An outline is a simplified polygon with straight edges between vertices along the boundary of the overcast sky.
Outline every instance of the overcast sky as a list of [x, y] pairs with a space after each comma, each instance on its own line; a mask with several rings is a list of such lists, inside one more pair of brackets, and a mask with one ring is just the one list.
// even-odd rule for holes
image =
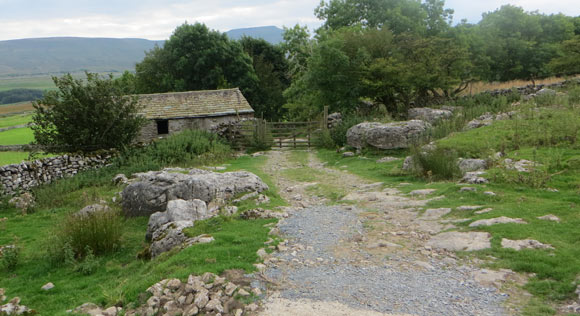
[[[192, 23], [199, 21], [214, 29], [225, 31], [236, 28], [271, 25], [280, 26], [292, 26], [298, 23], [315, 28], [321, 24], [314, 16], [313, 10], [319, 4], [320, 0], [153, 0], [0, 0], [0, 40], [37, 37], [67, 36], [132, 38], [167, 39], [176, 27], [186, 21]], [[543, 13], [562, 13], [573, 16], [580, 16], [580, 5], [578, 0], [446, 0], [446, 6], [455, 9], [454, 21], [458, 22], [464, 18], [473, 23], [479, 22], [482, 12], [492, 11], [507, 3], [521, 6], [528, 11], [538, 10]]]

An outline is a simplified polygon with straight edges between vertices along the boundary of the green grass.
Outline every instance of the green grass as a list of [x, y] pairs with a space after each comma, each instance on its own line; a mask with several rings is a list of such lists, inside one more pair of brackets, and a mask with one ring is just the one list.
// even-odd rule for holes
[[[63, 193], [47, 207], [39, 206], [33, 214], [23, 216], [5, 204], [0, 205], [0, 217], [7, 217], [7, 221], [1, 227], [0, 244], [10, 244], [16, 239], [22, 250], [22, 262], [13, 272], [1, 271], [0, 282], [10, 297], [19, 296], [24, 304], [39, 311], [41, 315], [67, 315], [66, 311], [87, 302], [105, 305], [134, 302], [149, 286], [165, 278], [177, 278], [184, 279], [190, 274], [200, 274], [204, 272], [220, 273], [228, 269], [243, 269], [248, 272], [255, 270], [253, 265], [258, 260], [256, 252], [268, 238], [269, 228], [263, 226], [275, 220], [257, 220], [247, 221], [236, 219], [225, 221], [205, 233], [209, 233], [216, 239], [213, 243], [193, 246], [177, 253], [167, 253], [151, 261], [137, 260], [136, 256], [146, 245], [144, 239], [148, 218], [130, 218], [125, 220], [122, 248], [115, 253], [97, 257], [100, 266], [93, 274], [86, 276], [74, 271], [71, 267], [50, 265], [46, 259], [46, 239], [67, 216], [87, 204], [93, 203], [101, 199], [110, 200], [120, 188], [108, 184], [83, 188], [67, 193]], [[56, 286], [54, 290], [47, 292], [40, 290], [41, 286], [48, 282], [53, 282]], [[278, 194], [268, 193], [271, 198], [275, 198]]]
[[439, 148], [456, 150], [465, 158], [473, 157], [474, 158], [483, 157], [501, 150], [515, 150], [525, 147], [547, 147], [580, 148], [580, 108], [547, 108], [537, 109], [524, 107], [520, 112], [523, 118], [495, 122], [490, 126], [474, 129], [464, 132], [452, 134], [436, 142]]
[[34, 141], [34, 137], [33, 132], [30, 128], [16, 128], [18, 129], [7, 130], [9, 131], [0, 132], [0, 145], [23, 145], [28, 144]]
[[34, 77], [26, 77], [4, 78], [0, 78], [0, 91], [24, 88], [29, 89], [52, 90], [56, 89], [52, 80], [51, 76], [36, 76]]
[[[30, 155], [30, 153], [26, 152], [0, 152], [0, 166], [11, 164], [16, 164], [29, 159]], [[53, 156], [55, 155], [47, 154], [38, 154], [34, 156], [34, 159], [40, 159]]]
[[[520, 185], [497, 183], [476, 186], [479, 191], [459, 193], [460, 186], [452, 182], [440, 182], [428, 183], [412, 177], [397, 174], [396, 170], [402, 161], [384, 164], [376, 164], [374, 159], [344, 158], [332, 151], [320, 150], [317, 156], [333, 167], [347, 166], [349, 171], [372, 181], [381, 181], [394, 186], [400, 182], [407, 182], [412, 184], [399, 188], [404, 192], [414, 189], [427, 187], [438, 189], [435, 194], [446, 198], [430, 202], [427, 207], [455, 207], [463, 205], [480, 205], [493, 208], [491, 213], [476, 215], [474, 211], [468, 212], [453, 211], [449, 216], [459, 218], [470, 218], [474, 220], [504, 216], [527, 220], [528, 225], [504, 224], [474, 229], [468, 227], [470, 221], [459, 225], [461, 230], [468, 230], [486, 231], [492, 233], [492, 249], [479, 252], [475, 255], [485, 258], [492, 256], [499, 259], [489, 264], [492, 268], [507, 268], [520, 272], [536, 273], [536, 277], [532, 278], [524, 288], [542, 300], [555, 301], [573, 298], [575, 286], [573, 281], [580, 273], [580, 221], [580, 176], [576, 173], [566, 172], [552, 177], [549, 186], [561, 189], [560, 192], [550, 192], [543, 189], [536, 189]], [[518, 252], [500, 247], [501, 238], [516, 239], [535, 239], [552, 245], [557, 249], [553, 252], [540, 250], [523, 250]], [[548, 310], [546, 306], [537, 302], [526, 308], [530, 315], [541, 310]], [[553, 213], [561, 219], [561, 223], [539, 220], [537, 217]], [[491, 191], [499, 194], [494, 197], [483, 195], [483, 191]], [[523, 157], [529, 157], [529, 151], [525, 150], [517, 153]], [[575, 151], [566, 151], [564, 157], [579, 153]], [[543, 152], [544, 156], [550, 154]]]
[[[21, 261], [12, 272], [0, 267], [0, 283], [9, 297], [20, 296], [23, 304], [37, 310], [40, 315], [67, 315], [66, 311], [87, 302], [92, 302], [105, 306], [134, 304], [149, 286], [166, 278], [186, 279], [189, 274], [200, 274], [204, 272], [220, 273], [228, 269], [242, 269], [248, 272], [255, 271], [253, 265], [258, 259], [256, 252], [268, 238], [269, 228], [263, 226], [276, 220], [243, 220], [232, 218], [215, 223], [199, 223], [198, 227], [216, 239], [210, 244], [196, 245], [179, 252], [169, 252], [150, 261], [137, 259], [137, 255], [147, 247], [145, 236], [148, 218], [124, 218], [122, 240], [119, 250], [96, 257], [97, 262], [96, 269], [91, 275], [83, 275], [72, 266], [64, 264], [56, 264], [47, 259], [47, 244], [55, 231], [69, 215], [87, 205], [97, 203], [102, 200], [109, 201], [123, 188], [112, 185], [111, 178], [117, 173], [130, 173], [161, 168], [168, 155], [158, 156], [155, 151], [169, 148], [174, 151], [170, 157], [181, 148], [173, 140], [167, 144], [123, 154], [138, 157], [120, 159], [112, 166], [82, 173], [72, 178], [63, 179], [33, 190], [38, 204], [28, 215], [21, 215], [19, 211], [9, 206], [5, 200], [0, 200], [0, 218], [7, 217], [6, 221], [0, 224], [0, 245], [17, 243], [21, 250]], [[232, 170], [246, 169], [263, 177], [271, 188], [266, 193], [271, 199], [270, 207], [284, 204], [271, 180], [260, 171], [266, 157], [253, 158], [245, 157], [229, 162]], [[188, 161], [177, 161], [178, 165], [193, 167], [202, 163], [211, 164], [208, 154], [196, 159], [183, 155]], [[217, 155], [213, 156], [215, 164], [223, 162], [225, 157], [221, 146], [206, 148]], [[47, 282], [55, 283], [55, 289], [47, 292], [39, 288]], [[109, 202], [109, 206], [118, 211], [121, 207], [118, 203]], [[128, 161], [135, 164], [125, 165]]]
[[32, 115], [30, 114], [20, 114], [22, 115], [17, 115], [4, 117], [0, 117], [0, 129], [3, 128], [15, 126], [22, 125], [26, 124], [32, 121]]

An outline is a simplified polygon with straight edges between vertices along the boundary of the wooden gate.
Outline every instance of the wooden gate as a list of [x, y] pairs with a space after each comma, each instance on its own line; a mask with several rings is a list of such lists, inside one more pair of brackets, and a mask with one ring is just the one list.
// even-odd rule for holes
[[310, 148], [312, 145], [313, 133], [320, 129], [320, 122], [316, 121], [311, 122], [267, 122], [267, 131], [270, 131], [272, 142], [272, 147], [281, 148]]
[[321, 121], [296, 122], [268, 122], [262, 119], [250, 120], [241, 123], [229, 131], [229, 138], [233, 145], [238, 149], [250, 147], [277, 148], [310, 148], [313, 144], [313, 139], [314, 135], [327, 127], [328, 123], [328, 111], [326, 107]]

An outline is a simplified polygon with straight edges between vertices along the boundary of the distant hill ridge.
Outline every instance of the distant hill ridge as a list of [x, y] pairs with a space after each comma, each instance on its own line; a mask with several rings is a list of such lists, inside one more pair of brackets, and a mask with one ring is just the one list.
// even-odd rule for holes
[[[0, 77], [57, 74], [69, 72], [73, 73], [85, 71], [98, 72], [122, 72], [126, 70], [133, 70], [136, 63], [140, 62], [145, 57], [145, 52], [158, 45], [162, 46], [164, 41], [153, 41], [145, 39], [131, 38], [118, 39], [113, 38], [53, 37], [51, 38], [36, 38], [0, 41]], [[281, 42], [283, 30], [273, 26], [242, 29], [237, 29], [226, 32], [231, 39], [239, 39], [244, 35], [252, 37], [261, 38], [273, 43]]]

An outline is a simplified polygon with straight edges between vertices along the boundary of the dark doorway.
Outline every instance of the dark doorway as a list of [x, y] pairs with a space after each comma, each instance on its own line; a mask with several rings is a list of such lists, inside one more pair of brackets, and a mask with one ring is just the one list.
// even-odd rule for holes
[[169, 127], [168, 120], [158, 120], [156, 121], [157, 125], [157, 129], [158, 135], [164, 135], [169, 133]]

